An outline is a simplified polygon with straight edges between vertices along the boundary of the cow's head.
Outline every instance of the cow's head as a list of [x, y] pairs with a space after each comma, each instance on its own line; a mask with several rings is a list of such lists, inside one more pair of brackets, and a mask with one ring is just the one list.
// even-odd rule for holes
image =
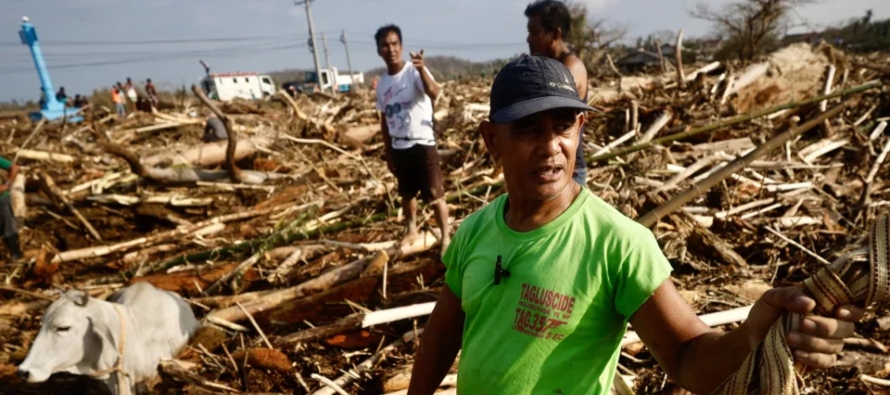
[[18, 368], [18, 375], [27, 381], [34, 383], [46, 381], [53, 373], [61, 372], [78, 373], [76, 367], [97, 358], [101, 348], [101, 337], [95, 330], [90, 311], [93, 306], [88, 295], [81, 291], [72, 290], [64, 293], [48, 308], [42, 320], [42, 325], [31, 347], [27, 357]]

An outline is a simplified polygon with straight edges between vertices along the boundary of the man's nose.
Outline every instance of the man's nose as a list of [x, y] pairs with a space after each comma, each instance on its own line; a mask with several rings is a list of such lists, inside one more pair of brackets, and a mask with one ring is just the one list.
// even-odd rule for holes
[[561, 151], [559, 134], [548, 131], [541, 134], [539, 140], [539, 151], [543, 154], [550, 156], [553, 156]]

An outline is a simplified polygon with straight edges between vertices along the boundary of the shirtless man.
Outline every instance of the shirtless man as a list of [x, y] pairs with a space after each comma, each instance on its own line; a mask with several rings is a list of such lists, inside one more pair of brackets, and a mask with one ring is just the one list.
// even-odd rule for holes
[[[574, 79], [579, 98], [586, 103], [588, 98], [588, 79], [586, 67], [580, 59], [567, 45], [566, 40], [571, 29], [571, 15], [565, 3], [557, 0], [540, 0], [526, 6], [525, 15], [528, 19], [527, 28], [527, 41], [531, 55], [544, 56], [558, 60], [569, 69]], [[586, 186], [586, 163], [583, 150], [583, 133], [579, 133], [579, 143], [575, 154], [576, 158], [572, 178], [582, 186]]]

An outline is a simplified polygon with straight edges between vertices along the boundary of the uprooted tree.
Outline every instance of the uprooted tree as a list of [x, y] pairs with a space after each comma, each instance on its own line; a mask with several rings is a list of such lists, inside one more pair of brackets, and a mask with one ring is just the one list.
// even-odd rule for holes
[[725, 43], [718, 56], [724, 58], [736, 58], [744, 60], [750, 60], [766, 52], [779, 42], [781, 32], [793, 10], [800, 7], [813, 3], [817, 0], [741, 0], [727, 5], [722, 11], [714, 11], [709, 4], [703, 2], [696, 4], [696, 9], [690, 12], [693, 17], [714, 22], [716, 33], [726, 38]]

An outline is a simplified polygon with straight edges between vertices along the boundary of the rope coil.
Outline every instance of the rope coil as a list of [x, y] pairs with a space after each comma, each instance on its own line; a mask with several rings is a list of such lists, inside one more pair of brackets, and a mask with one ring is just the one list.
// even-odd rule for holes
[[[884, 215], [872, 224], [867, 239], [829, 265], [819, 269], [815, 275], [803, 281], [803, 291], [817, 302], [815, 313], [832, 317], [838, 306], [851, 304], [866, 307], [873, 304], [890, 300], [890, 280], [887, 275], [890, 270], [890, 215]], [[792, 351], [786, 342], [786, 333], [795, 330], [804, 316], [786, 312], [770, 329], [764, 341], [748, 356], [739, 370], [728, 379], [714, 394], [719, 395], [739, 395], [758, 394], [781, 395], [799, 395], [804, 381], [795, 369]]]

